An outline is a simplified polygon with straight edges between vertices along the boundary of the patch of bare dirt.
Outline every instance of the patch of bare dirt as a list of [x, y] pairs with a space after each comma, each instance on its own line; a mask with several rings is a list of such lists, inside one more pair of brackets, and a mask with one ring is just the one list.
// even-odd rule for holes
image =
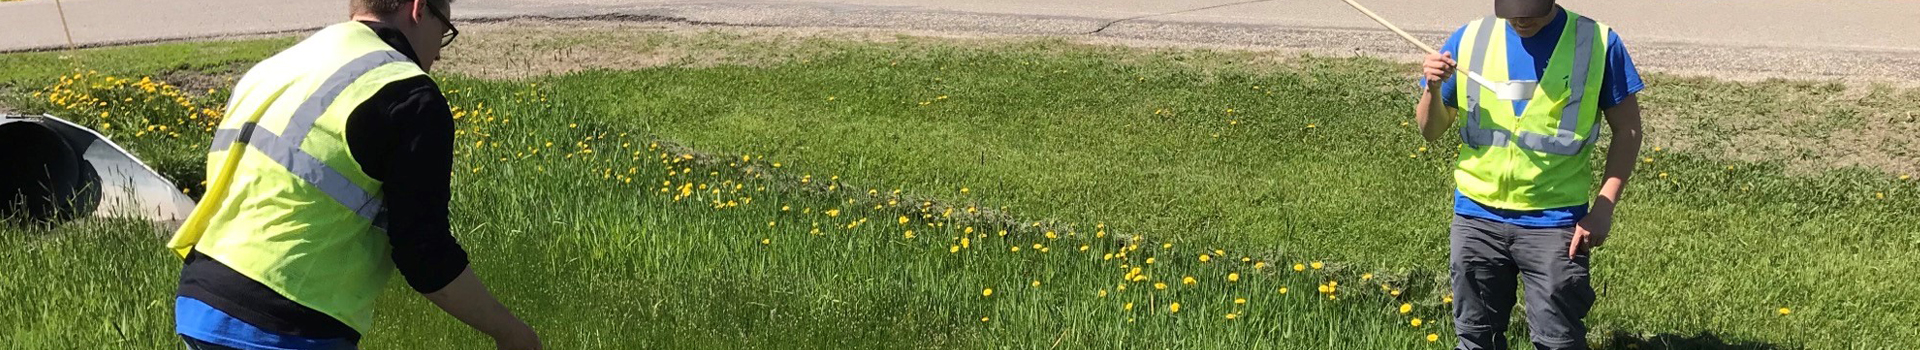
[[185, 92], [196, 95], [203, 94], [212, 89], [231, 89], [240, 75], [244, 74], [244, 67], [221, 70], [213, 72], [190, 70], [177, 70], [165, 72], [153, 78], [174, 86]]
[[1649, 146], [1750, 162], [1776, 162], [1784, 165], [1790, 174], [1803, 175], [1850, 167], [1876, 170], [1892, 174], [1920, 174], [1920, 116], [1920, 90], [1883, 85], [1779, 80], [1736, 82], [1654, 75], [1648, 77], [1649, 87], [1640, 94]]

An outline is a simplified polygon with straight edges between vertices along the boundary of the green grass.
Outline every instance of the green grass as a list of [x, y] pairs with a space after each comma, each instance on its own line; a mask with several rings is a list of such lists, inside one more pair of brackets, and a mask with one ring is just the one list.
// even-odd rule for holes
[[[518, 81], [443, 78], [457, 105], [472, 110], [484, 102], [501, 121], [466, 116], [456, 172], [455, 225], [491, 285], [560, 347], [1038, 347], [1053, 343], [1082, 348], [1158, 347], [1445, 348], [1418, 338], [1451, 332], [1443, 322], [1414, 330], [1394, 308], [1405, 301], [1424, 319], [1447, 317], [1437, 282], [1443, 281], [1453, 142], [1424, 146], [1405, 121], [1411, 97], [1405, 65], [1368, 59], [1291, 58], [1280, 63], [1247, 64], [1256, 54], [1076, 46], [1052, 40], [962, 45], [945, 40], [906, 38], [890, 43], [819, 41], [813, 54], [758, 66], [669, 67], [627, 71], [595, 71]], [[1915, 185], [1875, 171], [1852, 168], [1790, 177], [1781, 164], [1729, 161], [1716, 154], [1648, 152], [1620, 210], [1613, 238], [1594, 260], [1601, 301], [1590, 318], [1597, 344], [1610, 347], [1716, 347], [1903, 348], [1920, 346], [1912, 321], [1920, 236]], [[140, 349], [165, 342], [174, 262], [134, 224], [91, 222], [61, 229], [6, 232], [4, 261], [49, 274], [7, 274], [0, 299], [33, 301], [0, 308], [0, 318], [43, 320], [12, 325], [10, 344], [121, 343]], [[1805, 110], [1782, 97], [1831, 89], [1823, 84], [1755, 84], [1654, 76], [1642, 99], [1650, 111], [1704, 118], [1738, 115], [1759, 118]], [[69, 58], [115, 74], [158, 74], [168, 69], [223, 66], [261, 57], [289, 41], [223, 42], [231, 56], [172, 54], [198, 49], [192, 43], [88, 50]], [[482, 340], [396, 285], [369, 347], [468, 348]], [[45, 63], [0, 74], [15, 107], [47, 108], [24, 95], [72, 68]], [[1125, 263], [1099, 258], [1124, 246], [1091, 237], [1100, 222], [1115, 234], [1174, 244], [1168, 250], [1148, 242]], [[1009, 238], [974, 236], [973, 248], [948, 254], [959, 228], [1014, 226]], [[1237, 258], [1244, 255], [1279, 265], [1326, 260], [1330, 268], [1299, 273], [1252, 269]], [[693, 174], [666, 175], [655, 140], [672, 154], [694, 153]], [[743, 184], [743, 192], [700, 192], [676, 202], [671, 193], [683, 184]], [[1148, 255], [1150, 280], [1116, 292], [1125, 264], [1142, 265]], [[192, 153], [151, 152], [154, 163], [199, 164]], [[1356, 277], [1368, 271], [1405, 292], [1394, 298]], [[1327, 301], [1313, 290], [1326, 279], [1341, 280], [1340, 300]], [[135, 141], [163, 148], [205, 141], [185, 136]], [[961, 213], [942, 227], [923, 226], [951, 204]], [[909, 214], [918, 237], [908, 240], [894, 218]], [[1194, 257], [1217, 248], [1229, 258], [1201, 264]], [[922, 199], [936, 201], [929, 218], [914, 210]], [[909, 197], [898, 207], [886, 205], [895, 188]], [[712, 200], [753, 202], [716, 211]], [[964, 215], [969, 205], [990, 209], [991, 215]], [[1056, 241], [1040, 237], [1048, 229], [1071, 235]], [[1232, 270], [1246, 274], [1237, 284], [1221, 280]], [[1168, 291], [1149, 292], [1153, 280], [1172, 284]], [[1183, 302], [1180, 314], [1165, 313], [1168, 301]], [[1177, 282], [1186, 274], [1201, 280], [1191, 288]], [[1899, 104], [1840, 108], [1915, 108]], [[1902, 89], [1890, 99], [1920, 96]], [[743, 153], [755, 160], [732, 167]]]

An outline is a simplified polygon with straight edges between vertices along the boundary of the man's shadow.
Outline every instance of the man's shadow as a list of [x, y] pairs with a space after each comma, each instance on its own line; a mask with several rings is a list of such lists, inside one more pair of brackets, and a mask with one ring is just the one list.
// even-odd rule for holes
[[1765, 343], [1753, 342], [1730, 342], [1721, 338], [1714, 333], [1705, 331], [1691, 335], [1667, 334], [1657, 334], [1649, 336], [1620, 331], [1615, 331], [1610, 333], [1605, 343], [1595, 349], [1608, 350], [1672, 350], [1689, 349], [1729, 350], [1766, 350], [1801, 349], [1797, 347], [1791, 347]]

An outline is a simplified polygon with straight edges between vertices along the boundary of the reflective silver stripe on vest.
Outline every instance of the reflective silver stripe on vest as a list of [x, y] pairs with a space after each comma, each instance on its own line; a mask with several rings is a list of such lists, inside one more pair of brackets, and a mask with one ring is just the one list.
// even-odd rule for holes
[[225, 151], [237, 140], [265, 154], [297, 177], [313, 185], [338, 202], [352, 209], [359, 215], [383, 227], [384, 205], [379, 197], [359, 187], [348, 177], [299, 147], [318, 119], [346, 87], [366, 73], [384, 64], [407, 60], [397, 51], [383, 50], [367, 54], [352, 60], [328, 77], [316, 91], [295, 110], [286, 128], [287, 136], [282, 136], [260, 128], [254, 123], [247, 123], [238, 129], [217, 129], [209, 153]]
[[[1555, 135], [1547, 135], [1521, 130], [1516, 139], [1511, 132], [1497, 125], [1486, 128], [1481, 127], [1479, 98], [1481, 90], [1477, 82], [1463, 77], [1459, 79], [1468, 88], [1467, 123], [1460, 131], [1463, 141], [1475, 148], [1506, 145], [1510, 138], [1521, 148], [1552, 154], [1575, 156], [1597, 137], [1598, 125], [1591, 127], [1583, 140], [1575, 136], [1581, 117], [1581, 108], [1585, 98], [1591, 65], [1597, 23], [1586, 17], [1578, 17], [1575, 21], [1576, 42], [1570, 78], [1568, 77], [1570, 96], [1562, 111]], [[1469, 63], [1471, 72], [1480, 73], [1487, 53], [1487, 40], [1495, 24], [1496, 17], [1486, 17], [1476, 34], [1476, 42], [1473, 48], [1474, 60]], [[1525, 111], [1515, 111], [1519, 115]]]
[[[1505, 146], [1511, 134], [1496, 125], [1492, 128], [1483, 128], [1480, 121], [1481, 117], [1480, 97], [1482, 88], [1476, 80], [1468, 78], [1463, 74], [1454, 74], [1458, 86], [1463, 83], [1468, 95], [1464, 105], [1467, 112], [1465, 125], [1459, 129], [1461, 137], [1468, 146], [1478, 149], [1493, 146]], [[1469, 65], [1469, 72], [1480, 73], [1486, 60], [1488, 42], [1493, 29], [1498, 23], [1497, 17], [1489, 16], [1481, 20], [1481, 24], [1475, 34], [1475, 43], [1471, 50], [1473, 58]]]
[[1576, 155], [1597, 136], [1598, 125], [1593, 125], [1584, 139], [1576, 138], [1576, 133], [1581, 117], [1581, 108], [1585, 98], [1591, 61], [1594, 33], [1597, 26], [1595, 22], [1585, 17], [1579, 17], [1575, 24], [1576, 41], [1571, 74], [1568, 78], [1570, 95], [1561, 113], [1556, 135], [1545, 135], [1523, 130], [1519, 133], [1518, 144], [1524, 148], [1557, 155]]

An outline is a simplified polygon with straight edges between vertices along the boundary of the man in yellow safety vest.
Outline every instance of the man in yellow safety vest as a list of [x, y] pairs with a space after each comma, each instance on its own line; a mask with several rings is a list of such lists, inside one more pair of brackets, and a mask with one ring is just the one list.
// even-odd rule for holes
[[538, 349], [541, 345], [533, 330], [493, 297], [468, 265], [467, 254], [449, 232], [448, 211], [454, 127], [447, 101], [427, 72], [458, 33], [450, 21], [450, 0], [350, 0], [352, 21], [331, 25], [255, 66], [237, 83], [207, 157], [208, 190], [196, 209], [167, 245], [185, 258], [175, 305], [176, 332], [193, 349], [335, 349], [356, 347], [360, 337], [373, 329], [373, 309], [393, 270], [400, 271], [409, 285], [444, 311], [489, 336], [503, 349]]
[[[1594, 301], [1588, 266], [1591, 248], [1600, 246], [1609, 235], [1615, 208], [1633, 170], [1642, 139], [1639, 107], [1634, 95], [1644, 87], [1619, 36], [1606, 25], [1557, 6], [1552, 0], [1495, 0], [1495, 15], [1470, 22], [1452, 35], [1440, 54], [1430, 55], [1423, 61], [1424, 91], [1415, 112], [1423, 138], [1436, 141], [1453, 125], [1458, 113], [1465, 111], [1459, 132], [1462, 144], [1453, 176], [1457, 185], [1450, 235], [1450, 263], [1454, 319], [1459, 349], [1505, 349], [1508, 321], [1515, 302], [1516, 275], [1526, 288], [1526, 310], [1532, 343], [1538, 349], [1587, 349], [1585, 318]], [[1612, 133], [1597, 197], [1590, 159], [1603, 117]]]

